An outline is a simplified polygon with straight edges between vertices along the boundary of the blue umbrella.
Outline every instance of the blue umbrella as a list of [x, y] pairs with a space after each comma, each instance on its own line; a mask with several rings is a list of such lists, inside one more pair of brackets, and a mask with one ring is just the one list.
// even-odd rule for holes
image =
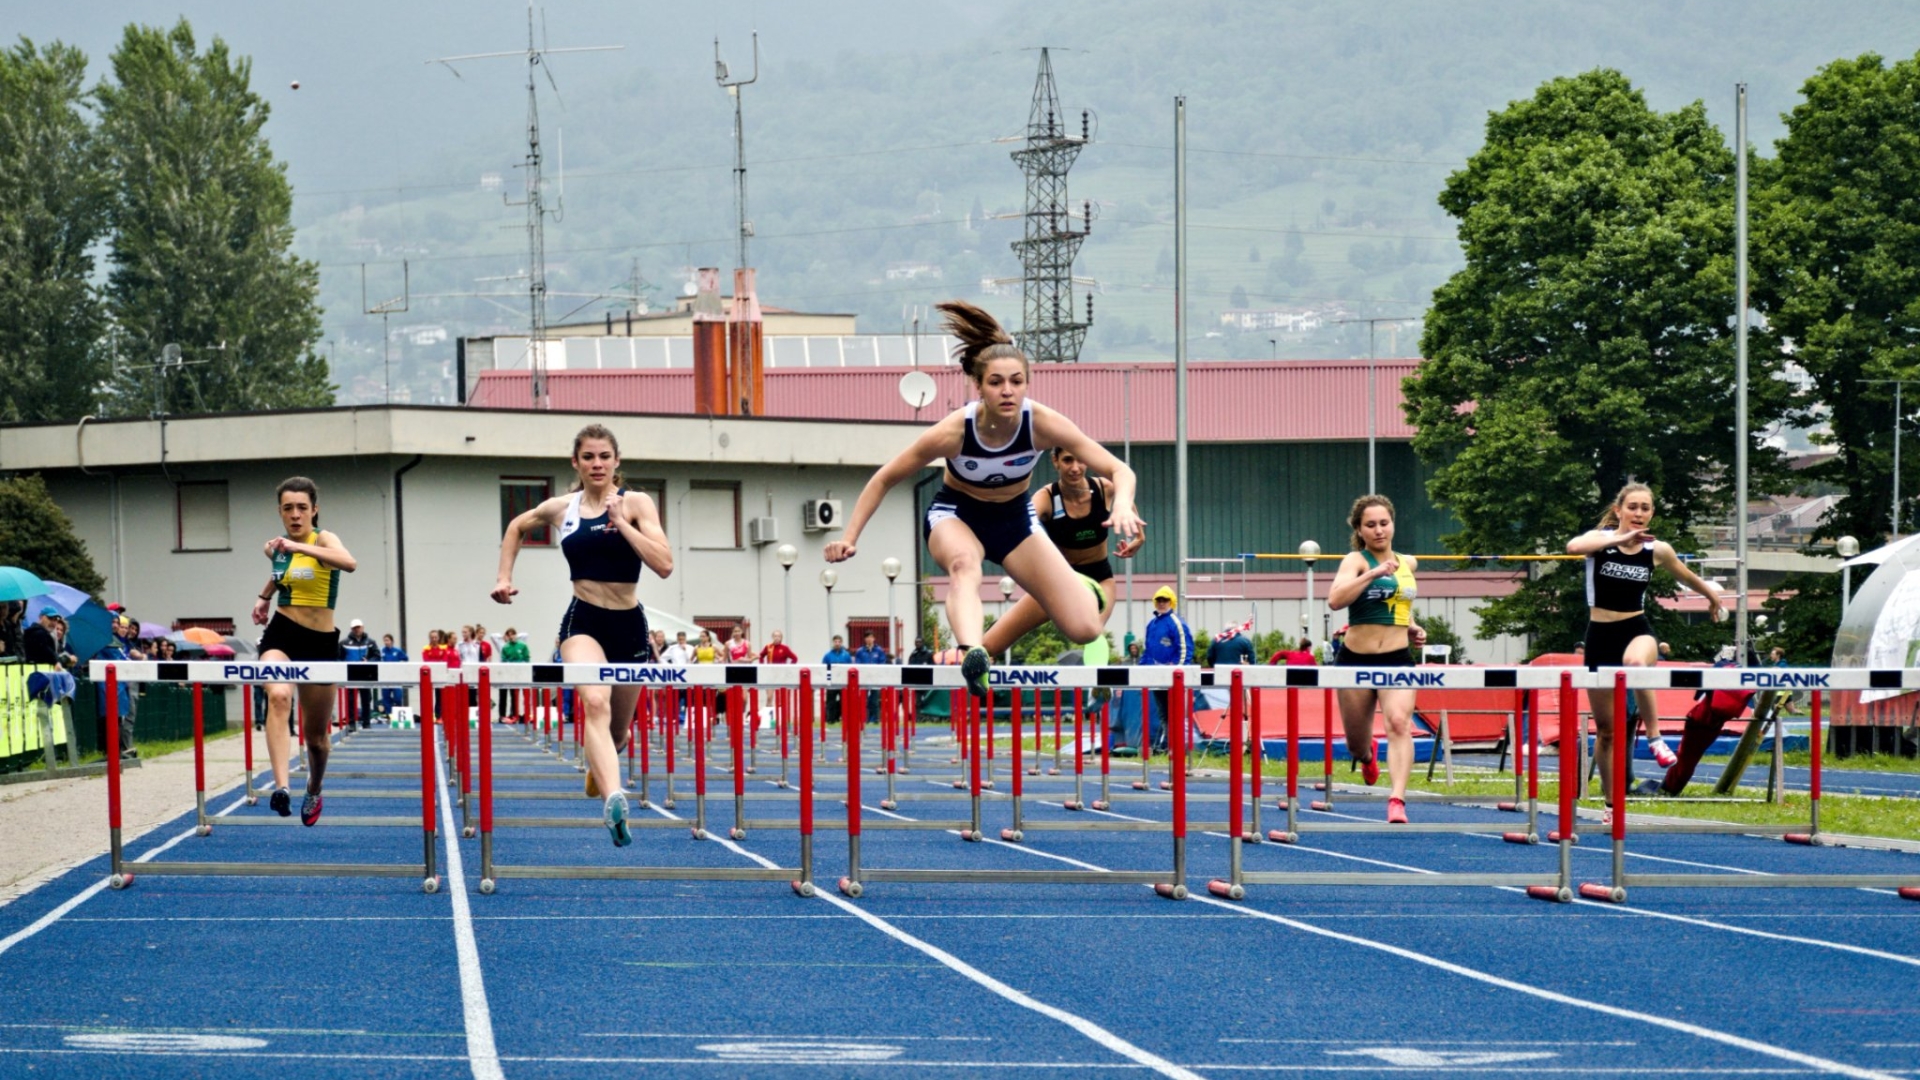
[[71, 616], [92, 599], [89, 595], [77, 589], [59, 582], [47, 581], [42, 584], [41, 591], [30, 600], [28, 614], [29, 618], [37, 617], [41, 609], [51, 606], [64, 616]]
[[36, 575], [19, 567], [5, 566], [0, 568], [0, 601], [13, 600], [25, 600], [45, 594], [47, 590], [46, 583]]
[[103, 648], [114, 640], [111, 626], [116, 616], [92, 600], [88, 600], [68, 616], [67, 650], [83, 661], [91, 659]]

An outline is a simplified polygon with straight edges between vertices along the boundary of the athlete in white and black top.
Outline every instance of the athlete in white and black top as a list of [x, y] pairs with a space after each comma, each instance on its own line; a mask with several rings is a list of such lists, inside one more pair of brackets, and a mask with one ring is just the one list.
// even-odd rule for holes
[[1131, 469], [1060, 414], [1027, 398], [1029, 361], [990, 314], [970, 303], [955, 301], [939, 305], [948, 331], [960, 339], [957, 358], [981, 397], [942, 419], [873, 475], [861, 492], [842, 539], [826, 545], [826, 561], [837, 562], [854, 556], [862, 530], [891, 488], [934, 462], [944, 460], [944, 483], [930, 504], [924, 525], [929, 552], [949, 576], [946, 603], [950, 627], [964, 652], [962, 667], [972, 693], [985, 698], [989, 657], [982, 645], [983, 616], [980, 593], [984, 559], [999, 563], [1071, 642], [1083, 644], [1104, 633], [1103, 594], [1096, 582], [1078, 574], [1044, 532], [1026, 493], [1038, 454], [1060, 447], [1111, 480], [1112, 494], [1104, 524], [1128, 543], [1140, 537], [1142, 525], [1133, 505], [1135, 478]]
[[[1107, 518], [1112, 489], [1111, 482], [1091, 475], [1085, 463], [1064, 448], [1056, 447], [1050, 452], [1058, 480], [1033, 492], [1030, 505], [1047, 536], [1076, 571], [1098, 583], [1104, 598], [1100, 609], [1104, 620], [1112, 612], [1115, 573], [1109, 554]], [[1047, 615], [1031, 594], [1025, 595], [987, 629], [982, 645], [990, 655], [1000, 655], [1027, 633], [1047, 622]], [[1130, 559], [1144, 543], [1144, 529], [1141, 535], [1121, 543], [1111, 556]]]
[[[673, 556], [651, 496], [620, 487], [618, 445], [610, 429], [591, 423], [575, 436], [572, 463], [579, 478], [576, 491], [552, 498], [517, 516], [507, 527], [502, 543], [498, 579], [490, 595], [497, 603], [510, 603], [518, 591], [511, 582], [514, 563], [525, 536], [542, 528], [558, 529], [562, 552], [569, 564], [573, 596], [561, 623], [560, 657], [569, 663], [646, 663], [654, 661], [645, 615], [636, 595], [643, 564], [664, 579], [673, 571]], [[574, 688], [587, 762], [586, 794], [604, 796], [603, 817], [617, 847], [631, 843], [627, 801], [620, 782], [619, 755], [626, 743], [639, 692], [638, 686], [593, 684]]]
[[[1589, 623], [1584, 645], [1584, 657], [1590, 670], [1622, 666], [1653, 667], [1659, 661], [1658, 642], [1645, 611], [1645, 594], [1655, 566], [1668, 570], [1682, 583], [1707, 598], [1713, 619], [1721, 618], [1722, 605], [1718, 589], [1695, 574], [1681, 562], [1670, 545], [1655, 539], [1650, 529], [1654, 511], [1653, 493], [1647, 485], [1632, 481], [1622, 488], [1596, 528], [1568, 542], [1567, 554], [1585, 556]], [[1596, 729], [1595, 755], [1600, 762], [1610, 761], [1614, 702], [1612, 687], [1589, 689], [1589, 703]], [[1677, 759], [1660, 734], [1654, 691], [1636, 690], [1641, 721], [1657, 764], [1669, 768]], [[1601, 768], [1603, 794], [1611, 794], [1611, 769]]]

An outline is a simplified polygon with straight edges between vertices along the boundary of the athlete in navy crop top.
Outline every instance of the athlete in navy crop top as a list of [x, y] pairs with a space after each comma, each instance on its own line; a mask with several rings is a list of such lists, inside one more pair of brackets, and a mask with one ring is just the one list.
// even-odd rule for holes
[[[609, 429], [594, 423], [577, 433], [571, 461], [580, 483], [574, 493], [545, 500], [509, 523], [502, 542], [498, 578], [490, 596], [498, 603], [511, 603], [518, 590], [511, 581], [514, 565], [522, 543], [539, 532], [557, 530], [561, 549], [569, 564], [573, 598], [560, 620], [561, 660], [572, 664], [651, 663], [653, 659], [645, 614], [636, 594], [643, 564], [664, 579], [673, 571], [673, 556], [651, 497], [620, 488], [618, 443]], [[586, 794], [603, 797], [603, 819], [617, 847], [631, 844], [627, 801], [620, 782], [619, 755], [625, 743], [640, 688], [634, 685], [583, 684], [574, 688], [587, 762]]]
[[[1659, 661], [1657, 636], [1644, 611], [1645, 594], [1655, 566], [1667, 570], [1688, 587], [1707, 598], [1712, 618], [1717, 622], [1723, 611], [1718, 589], [1695, 574], [1681, 562], [1670, 545], [1656, 540], [1650, 530], [1654, 512], [1653, 494], [1647, 485], [1631, 481], [1621, 489], [1596, 528], [1568, 542], [1567, 554], [1586, 556], [1586, 590], [1591, 615], [1583, 648], [1588, 669], [1655, 666]], [[1660, 734], [1657, 701], [1651, 689], [1634, 690], [1650, 750], [1660, 767], [1671, 767], [1678, 759]], [[1611, 686], [1587, 691], [1596, 729], [1596, 758], [1603, 763], [1611, 761], [1614, 692]], [[1611, 769], [1600, 770], [1603, 793], [1612, 794]]]
[[1131, 469], [1057, 412], [1028, 398], [1028, 360], [989, 313], [968, 302], [940, 303], [947, 330], [961, 341], [955, 355], [980, 396], [938, 422], [874, 474], [861, 492], [841, 538], [828, 544], [824, 553], [828, 562], [840, 562], [855, 555], [861, 533], [891, 488], [936, 461], [945, 462], [944, 483], [928, 507], [923, 531], [931, 554], [948, 575], [947, 619], [964, 654], [961, 668], [974, 695], [985, 697], [989, 654], [981, 647], [984, 621], [979, 594], [983, 561], [998, 562], [1071, 641], [1086, 644], [1105, 631], [1100, 597], [1046, 538], [1026, 493], [1039, 454], [1059, 446], [1111, 480], [1112, 493], [1105, 524], [1128, 542], [1140, 536], [1141, 523], [1134, 507], [1135, 478]]
[[[1058, 479], [1034, 492], [1030, 505], [1052, 544], [1059, 549], [1074, 570], [1100, 587], [1102, 616], [1110, 616], [1115, 595], [1115, 571], [1108, 552], [1110, 482], [1090, 475], [1085, 464], [1068, 450], [1056, 446], [1050, 453]], [[1021, 598], [986, 630], [983, 645], [991, 655], [1001, 655], [1027, 633], [1047, 622], [1047, 614], [1030, 594]], [[1082, 656], [1089, 665], [1107, 664], [1111, 657], [1104, 634], [1088, 645]], [[1145, 534], [1122, 543], [1112, 555], [1128, 559], [1142, 546]]]

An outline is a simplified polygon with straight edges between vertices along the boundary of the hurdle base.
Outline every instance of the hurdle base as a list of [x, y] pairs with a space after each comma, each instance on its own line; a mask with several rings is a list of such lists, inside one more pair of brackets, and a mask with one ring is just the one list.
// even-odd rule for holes
[[958, 790], [965, 790], [966, 786], [966, 782], [962, 780], [956, 780], [951, 783], [951, 788]]
[[1920, 887], [1901, 887], [1896, 891], [1901, 898], [1914, 901], [1920, 901]]
[[1526, 894], [1531, 898], [1544, 901], [1562, 903], [1570, 903], [1573, 898], [1572, 890], [1558, 886], [1537, 885], [1526, 887]]
[[1063, 809], [1070, 811], [1079, 811], [1084, 809], [1083, 805], [1076, 800], [1070, 798], [1063, 801], [1061, 805]]
[[813, 898], [816, 894], [816, 889], [811, 881], [795, 880], [789, 883], [796, 895], [805, 898]]
[[1297, 834], [1280, 829], [1274, 829], [1267, 832], [1267, 838], [1270, 842], [1289, 844], [1297, 842]]
[[1109, 809], [1111, 804], [1105, 800], [1095, 800], [1088, 804], [1090, 809], [1097, 811], [1105, 811]]
[[1246, 895], [1245, 890], [1242, 886], [1224, 880], [1214, 879], [1208, 883], [1208, 889], [1211, 894], [1227, 899], [1237, 901], [1244, 900]]
[[842, 876], [837, 883], [837, 887], [840, 892], [850, 898], [857, 898], [861, 896], [863, 891], [861, 883]]
[[1001, 829], [1000, 836], [1001, 840], [1010, 843], [1021, 843], [1024, 839], [1024, 834], [1020, 829]]
[[1598, 883], [1583, 883], [1578, 890], [1580, 896], [1586, 899], [1611, 903], [1624, 903], [1626, 899], [1626, 892], [1624, 888]]
[[1782, 836], [1783, 841], [1793, 844], [1808, 846], [1821, 846], [1821, 841], [1815, 834], [1795, 833], [1787, 833]]
[[1157, 895], [1172, 900], [1186, 900], [1189, 894], [1186, 885], [1177, 883], [1172, 884], [1164, 883], [1157, 883], [1153, 886]]
[[1309, 808], [1314, 811], [1329, 812], [1334, 808], [1330, 802], [1315, 800], [1309, 803]]
[[109, 875], [108, 883], [110, 888], [116, 890], [121, 890], [132, 887], [136, 876], [130, 873]]
[[1503, 801], [1496, 804], [1496, 809], [1503, 812], [1520, 812], [1524, 809], [1520, 804], [1510, 801]]
[[1548, 840], [1553, 843], [1558, 843], [1564, 841], [1571, 844], [1579, 844], [1579, 837], [1577, 833], [1572, 833], [1564, 835], [1558, 830], [1553, 830], [1548, 833]]
[[482, 878], [479, 883], [478, 888], [479, 892], [484, 895], [492, 895], [496, 889], [496, 882], [491, 878]]
[[1509, 843], [1530, 845], [1539, 843], [1538, 835], [1529, 832], [1517, 832], [1509, 831], [1501, 834], [1502, 840]]
[[729, 835], [730, 839], [737, 841], [746, 839], [747, 833], [746, 829], [735, 826], [729, 830]]
[[880, 809], [890, 811], [897, 810], [898, 806], [897, 801], [890, 799], [883, 799], [877, 804]]
[[964, 828], [957, 831], [959, 836], [963, 841], [974, 842], [983, 842], [984, 836], [980, 831]]
[[1167, 791], [1173, 790], [1174, 784], [1170, 781], [1161, 781], [1159, 785], [1160, 790]]

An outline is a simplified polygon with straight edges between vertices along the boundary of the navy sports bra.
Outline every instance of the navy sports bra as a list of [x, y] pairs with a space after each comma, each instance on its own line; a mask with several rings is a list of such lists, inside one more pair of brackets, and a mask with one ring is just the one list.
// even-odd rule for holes
[[1092, 494], [1090, 511], [1086, 517], [1076, 518], [1068, 515], [1066, 500], [1058, 482], [1049, 485], [1053, 511], [1041, 522], [1049, 537], [1056, 546], [1064, 550], [1078, 550], [1105, 545], [1111, 531], [1103, 522], [1108, 518], [1108, 510], [1102, 486], [1097, 479], [1088, 479]]
[[[607, 510], [592, 518], [581, 518], [582, 492], [574, 492], [570, 497], [560, 530], [560, 546], [570, 568], [570, 581], [586, 580], [616, 583], [638, 582], [643, 564], [639, 555], [611, 520]], [[624, 488], [617, 495], [625, 496]]]
[[947, 459], [946, 466], [951, 475], [976, 487], [989, 488], [1007, 487], [1026, 484], [1039, 457], [1034, 442], [1031, 398], [1023, 401], [1019, 427], [1013, 437], [1001, 448], [986, 447], [977, 436], [976, 422], [981, 402], [972, 401], [966, 406], [963, 445], [958, 455]]
[[1650, 580], [1654, 563], [1653, 543], [1644, 541], [1639, 552], [1632, 554], [1623, 553], [1618, 546], [1611, 546], [1586, 558], [1586, 589], [1588, 606], [1618, 613], [1644, 611], [1644, 596]]

